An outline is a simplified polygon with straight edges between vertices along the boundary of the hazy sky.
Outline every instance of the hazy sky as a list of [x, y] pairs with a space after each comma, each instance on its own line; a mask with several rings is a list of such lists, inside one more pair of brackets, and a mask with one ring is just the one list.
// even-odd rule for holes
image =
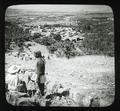
[[7, 8], [10, 9], [8, 8], [17, 9], [23, 9], [30, 10], [41, 11], [45, 11], [52, 12], [50, 11], [61, 12], [65, 12], [63, 11], [68, 12], [74, 11], [72, 12], [81, 11], [93, 11], [108, 12], [112, 12], [112, 10], [109, 6], [103, 5], [77, 5], [79, 4], [75, 5], [49, 5], [44, 4], [40, 5], [14, 5]]

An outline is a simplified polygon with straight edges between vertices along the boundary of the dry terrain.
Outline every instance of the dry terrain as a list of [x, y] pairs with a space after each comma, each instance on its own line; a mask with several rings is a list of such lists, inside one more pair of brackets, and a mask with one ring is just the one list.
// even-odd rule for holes
[[[42, 45], [32, 42], [32, 46], [29, 47], [30, 50], [26, 49], [25, 50], [26, 52], [24, 53], [30, 53], [30, 54], [33, 58], [32, 60], [23, 60], [17, 57], [14, 57], [15, 53], [15, 51], [12, 52], [12, 54], [8, 53], [6, 53], [5, 57], [5, 61], [6, 65], [5, 66], [6, 73], [7, 75], [7, 70], [10, 65], [15, 64], [21, 65], [22, 68], [27, 69], [34, 69], [35, 67], [35, 59], [34, 59], [33, 55], [34, 53], [33, 52], [37, 49], [41, 50], [45, 56], [46, 62], [46, 71], [45, 69], [47, 80], [47, 91], [51, 90], [55, 84], [62, 84], [62, 85], [65, 89], [69, 89], [70, 93], [69, 97], [73, 99], [77, 103], [82, 101], [84, 105], [84, 106], [88, 106], [90, 98], [93, 96], [98, 96], [100, 99], [100, 106], [106, 106], [111, 105], [114, 100], [114, 96], [115, 92], [114, 93], [115, 87], [115, 78], [114, 61], [114, 57], [111, 57], [99, 55], [89, 55], [71, 58], [72, 59], [62, 58], [58, 58], [54, 55], [49, 54], [49, 53], [46, 47]], [[53, 103], [53, 106], [57, 106], [58, 104]], [[50, 59], [47, 59], [48, 54], [50, 57]], [[81, 96], [81, 98], [85, 98], [84, 99], [80, 99], [80, 94]], [[62, 103], [61, 107], [63, 105]], [[74, 106], [76, 105], [71, 105]]]

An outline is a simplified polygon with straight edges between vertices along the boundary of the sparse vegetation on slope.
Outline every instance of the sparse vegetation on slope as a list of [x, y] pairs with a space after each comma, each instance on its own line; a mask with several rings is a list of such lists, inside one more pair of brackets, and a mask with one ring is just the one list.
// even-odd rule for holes
[[5, 51], [6, 51], [11, 48], [10, 46], [12, 41], [13, 42], [18, 46], [21, 47], [23, 46], [25, 41], [28, 40], [29, 40], [30, 35], [28, 31], [24, 31], [23, 28], [19, 27], [16, 23], [17, 22], [12, 22], [6, 21], [5, 24]]
[[114, 56], [114, 28], [113, 21], [109, 20], [106, 20], [109, 18], [105, 17], [94, 17], [89, 20], [78, 20], [78, 29], [79, 31], [82, 30], [82, 32], [85, 32], [85, 39], [83, 41], [83, 48], [82, 46], [83, 51], [87, 54], [94, 55], [92, 54], [103, 55]]

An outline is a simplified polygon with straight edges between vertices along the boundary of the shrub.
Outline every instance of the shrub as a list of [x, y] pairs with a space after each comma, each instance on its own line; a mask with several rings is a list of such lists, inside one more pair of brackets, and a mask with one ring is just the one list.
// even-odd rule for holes
[[53, 52], [57, 51], [57, 47], [56, 47], [53, 45], [52, 45], [48, 47], [50, 53], [55, 53]]
[[65, 55], [65, 54], [62, 48], [60, 48], [54, 53], [58, 56], [56, 57], [64, 57]]
[[48, 47], [48, 48], [51, 53], [55, 53], [53, 52], [57, 51], [58, 48], [59, 50], [62, 46], [62, 42], [59, 42], [55, 41], [54, 44], [50, 44], [52, 45]]
[[36, 38], [40, 38], [41, 34], [39, 33], [34, 33], [33, 39], [34, 38], [35, 39]]

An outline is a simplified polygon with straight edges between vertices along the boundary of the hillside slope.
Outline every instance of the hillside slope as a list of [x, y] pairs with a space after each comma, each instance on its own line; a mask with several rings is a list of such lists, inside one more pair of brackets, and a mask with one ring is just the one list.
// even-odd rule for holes
[[[33, 59], [29, 60], [21, 60], [20, 58], [12, 56], [14, 55], [12, 54], [6, 53], [5, 58], [6, 66], [5, 64], [6, 70], [5, 68], [6, 72], [7, 75], [7, 70], [10, 65], [17, 64], [21, 65], [22, 68], [27, 69], [34, 69], [35, 67], [35, 59], [33, 56], [35, 50], [37, 49], [41, 50], [46, 60], [46, 69], [45, 69], [47, 80], [47, 90], [52, 90], [53, 86], [60, 83], [65, 89], [69, 89], [70, 91], [70, 98], [77, 102], [81, 102], [80, 95], [79, 98], [77, 94], [80, 94], [83, 98], [85, 95], [84, 103], [83, 101], [84, 106], [87, 106], [90, 96], [95, 95], [97, 95], [100, 99], [100, 106], [107, 106], [111, 104], [114, 100], [114, 88], [115, 82], [114, 77], [115, 79], [114, 61], [114, 57], [100, 56], [93, 55], [89, 56], [90, 55], [85, 56], [77, 57], [69, 59], [65, 58], [58, 58], [55, 56], [50, 56], [50, 59], [47, 59], [47, 56], [50, 55], [46, 47], [42, 45], [37, 44], [32, 42], [31, 44], [32, 44], [29, 48], [29, 49], [30, 50], [26, 49], [26, 53], [30, 53], [31, 56], [32, 54]], [[57, 103], [54, 103], [53, 106], [56, 106]]]

